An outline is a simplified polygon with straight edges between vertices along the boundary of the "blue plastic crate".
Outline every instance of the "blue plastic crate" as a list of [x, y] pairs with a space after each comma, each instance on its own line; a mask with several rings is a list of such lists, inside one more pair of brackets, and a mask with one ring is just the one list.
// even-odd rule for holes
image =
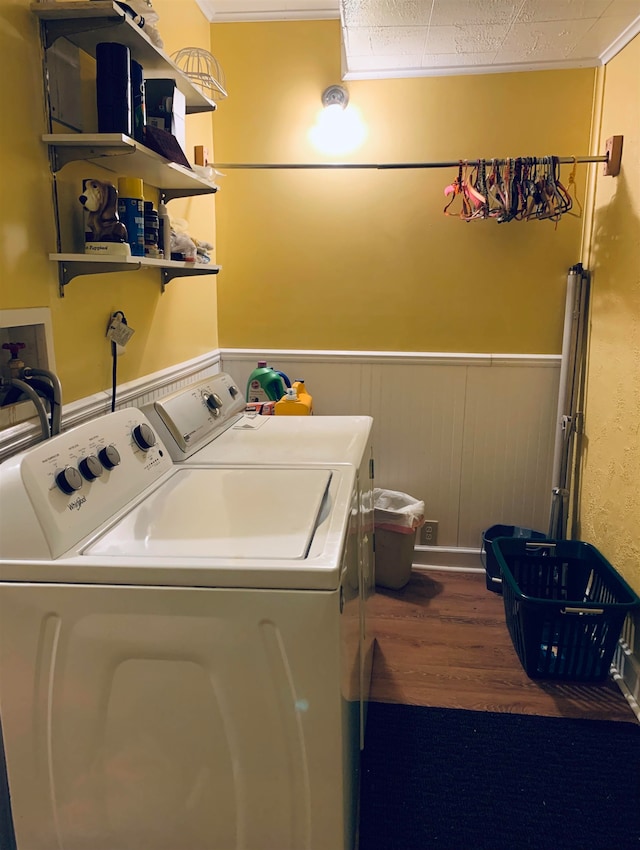
[[502, 594], [502, 577], [497, 559], [492, 548], [493, 541], [500, 537], [509, 537], [521, 539], [546, 539], [546, 534], [524, 527], [498, 524], [492, 526], [483, 532], [482, 538], [481, 559], [485, 569], [485, 579], [487, 589], [498, 594]]

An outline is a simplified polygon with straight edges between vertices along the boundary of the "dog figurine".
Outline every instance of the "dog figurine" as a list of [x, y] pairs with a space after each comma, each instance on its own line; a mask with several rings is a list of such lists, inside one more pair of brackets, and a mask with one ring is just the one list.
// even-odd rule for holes
[[122, 243], [127, 241], [127, 231], [125, 226], [119, 219], [117, 211], [117, 189], [110, 183], [92, 179], [84, 179], [82, 183], [82, 193], [79, 197], [80, 202], [89, 215], [87, 223], [92, 235], [92, 241], [99, 242], [111, 242]]

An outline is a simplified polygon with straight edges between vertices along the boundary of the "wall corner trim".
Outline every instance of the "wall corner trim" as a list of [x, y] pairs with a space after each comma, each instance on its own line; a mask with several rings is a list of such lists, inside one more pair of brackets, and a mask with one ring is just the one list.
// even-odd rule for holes
[[220, 352], [222, 363], [227, 359], [243, 362], [249, 362], [259, 359], [277, 359], [279, 363], [292, 362], [309, 362], [367, 364], [419, 365], [500, 366], [520, 366], [524, 364], [557, 368], [561, 359], [561, 354], [535, 354], [435, 352], [407, 352], [385, 351], [258, 349], [222, 348]]

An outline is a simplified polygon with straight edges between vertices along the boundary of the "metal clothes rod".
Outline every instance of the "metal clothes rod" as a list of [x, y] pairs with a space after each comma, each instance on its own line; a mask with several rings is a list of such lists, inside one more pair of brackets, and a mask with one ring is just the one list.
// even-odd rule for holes
[[[399, 169], [415, 169], [448, 168], [459, 167], [461, 163], [470, 166], [477, 166], [482, 160], [487, 164], [505, 165], [509, 161], [517, 158], [495, 158], [494, 159], [454, 160], [437, 162], [387, 163], [206, 163], [218, 169], [291, 170], [354, 169], [386, 170]], [[562, 164], [587, 163], [606, 163], [604, 173], [608, 176], [617, 176], [620, 171], [623, 141], [623, 135], [616, 135], [607, 139], [605, 147], [606, 153], [602, 155], [555, 157], [556, 161]], [[548, 157], [537, 157], [543, 160]]]
[[[436, 162], [394, 163], [256, 163], [213, 163], [213, 167], [217, 169], [287, 169], [292, 170], [301, 169], [373, 169], [380, 170], [405, 169], [450, 168], [457, 167], [461, 164], [469, 166], [477, 166], [481, 160], [456, 160]], [[571, 157], [555, 157], [560, 164], [609, 162], [609, 154], [604, 155]], [[505, 158], [483, 160], [487, 164], [505, 165], [509, 161]]]

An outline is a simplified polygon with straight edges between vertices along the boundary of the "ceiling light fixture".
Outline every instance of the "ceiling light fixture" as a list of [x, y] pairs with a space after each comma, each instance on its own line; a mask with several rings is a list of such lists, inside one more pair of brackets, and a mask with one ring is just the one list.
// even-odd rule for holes
[[367, 129], [361, 117], [359, 110], [349, 104], [349, 95], [347, 90], [339, 85], [332, 85], [325, 89], [321, 97], [323, 109], [318, 114], [315, 125], [310, 129], [308, 135], [311, 142], [316, 149], [322, 153], [332, 155], [341, 155], [350, 153], [360, 146], [367, 135]]
[[323, 107], [338, 106], [345, 110], [349, 102], [349, 96], [348, 92], [343, 86], [337, 85], [332, 85], [325, 89], [322, 95], [322, 103]]

